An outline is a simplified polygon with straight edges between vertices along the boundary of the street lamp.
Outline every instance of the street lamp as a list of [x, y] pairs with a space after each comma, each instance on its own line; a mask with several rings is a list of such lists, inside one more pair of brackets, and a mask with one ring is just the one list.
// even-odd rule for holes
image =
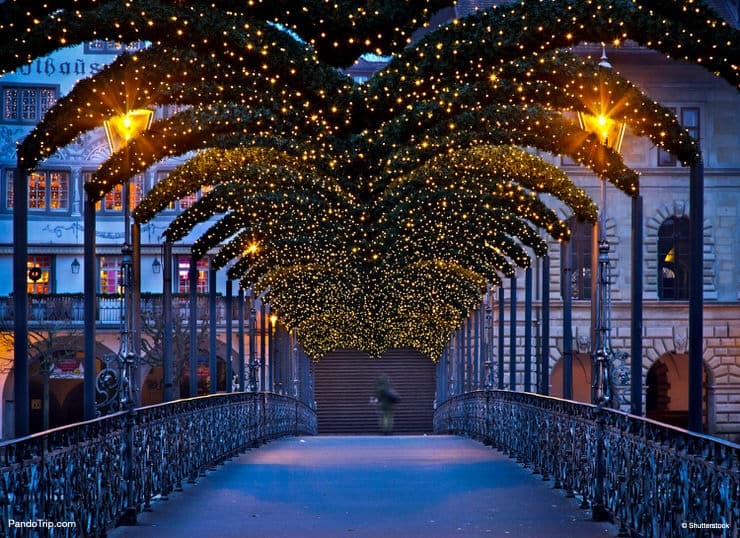
[[486, 378], [485, 389], [490, 391], [494, 389], [494, 371], [493, 348], [492, 305], [492, 294], [490, 286], [486, 293], [485, 320], [485, 340], [484, 344], [485, 356]]
[[[603, 521], [609, 517], [604, 501], [604, 482], [606, 470], [605, 451], [605, 417], [604, 408], [613, 402], [612, 384], [613, 369], [617, 355], [611, 347], [611, 329], [609, 243], [606, 237], [606, 179], [601, 176], [599, 216], [592, 263], [597, 262], [596, 272], [592, 269], [592, 300], [593, 349], [592, 356], [592, 401], [598, 406], [595, 418], [596, 428], [595, 436], [596, 454], [595, 482], [592, 503], [592, 520]], [[578, 117], [581, 128], [598, 136], [601, 144], [610, 148], [616, 152], [620, 151], [626, 125], [611, 118], [604, 99], [605, 89], [600, 77], [600, 98], [598, 115], [590, 115], [579, 112]], [[602, 45], [602, 55], [599, 64], [600, 74], [612, 68], [606, 56], [605, 47]]]
[[[112, 369], [108, 364], [98, 375], [96, 383], [98, 392], [102, 394], [103, 401], [97, 406], [102, 413], [134, 408], [135, 404], [135, 388], [133, 384], [134, 367], [137, 360], [135, 342], [135, 318], [138, 314], [134, 304], [134, 250], [131, 243], [131, 225], [129, 184], [127, 180], [122, 189], [122, 203], [124, 219], [124, 242], [122, 249], [120, 274], [121, 302], [121, 324], [119, 350], [115, 358], [117, 369]], [[149, 128], [154, 114], [152, 110], [144, 109], [136, 109], [114, 117], [104, 122], [105, 131], [111, 154], [125, 147], [131, 139]]]
[[249, 370], [248, 387], [248, 391], [253, 392], [257, 392], [257, 369], [259, 365], [256, 356], [256, 318], [257, 320], [254, 298], [252, 298], [252, 302], [250, 310], [249, 321], [249, 344], [250, 354], [248, 366]]
[[[600, 197], [599, 216], [597, 226], [597, 240], [594, 244], [593, 262], [597, 264], [596, 270], [591, 272], [596, 277], [592, 300], [593, 308], [592, 317], [593, 332], [592, 373], [592, 400], [600, 407], [607, 405], [612, 401], [611, 372], [615, 354], [611, 347], [611, 325], [609, 245], [606, 235], [606, 180], [602, 176], [600, 186]], [[597, 135], [602, 145], [610, 148], [616, 152], [620, 152], [626, 127], [625, 123], [614, 120], [609, 115], [607, 104], [603, 98], [599, 102], [598, 114], [588, 114], [578, 111], [578, 119], [581, 129]], [[612, 67], [607, 58], [604, 47], [602, 47], [602, 56], [598, 65], [601, 70], [610, 70]], [[600, 87], [603, 96], [604, 88]]]

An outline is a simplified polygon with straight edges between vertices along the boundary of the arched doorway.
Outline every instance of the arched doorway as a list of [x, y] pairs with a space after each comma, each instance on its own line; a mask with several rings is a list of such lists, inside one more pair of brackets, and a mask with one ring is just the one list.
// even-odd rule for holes
[[[689, 361], [688, 354], [666, 353], [653, 363], [646, 375], [646, 417], [668, 424], [683, 428], [688, 428], [688, 407]], [[702, 380], [702, 392], [703, 428], [706, 432], [708, 421], [708, 374], [706, 365], [704, 365]]]
[[12, 369], [6, 377], [2, 393], [3, 402], [2, 439], [8, 439], [14, 437], [14, 418], [15, 414], [14, 399], [14, 373]]
[[[591, 362], [590, 355], [585, 353], [573, 353], [572, 366], [572, 400], [587, 403], [591, 403]], [[550, 378], [551, 383], [550, 394], [556, 397], [563, 398], [563, 361], [562, 357], [555, 365], [552, 370]]]
[[81, 421], [83, 417], [83, 377], [82, 352], [71, 346], [75, 343], [71, 342], [68, 347], [61, 347], [51, 350], [34, 358], [30, 368], [29, 391], [30, 402], [29, 419], [30, 433], [36, 433], [45, 429], [44, 404], [44, 399], [48, 397], [48, 428], [54, 428]]

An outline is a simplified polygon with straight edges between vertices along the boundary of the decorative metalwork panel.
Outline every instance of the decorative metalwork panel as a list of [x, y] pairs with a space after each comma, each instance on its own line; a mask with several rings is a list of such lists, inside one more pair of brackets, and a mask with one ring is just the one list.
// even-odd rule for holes
[[[103, 536], [107, 528], [147, 507], [154, 496], [165, 496], [181, 488], [183, 481], [193, 482], [207, 470], [252, 446], [286, 435], [316, 434], [317, 424], [315, 412], [303, 403], [293, 398], [270, 393], [231, 393], [183, 400], [119, 413], [0, 444], [0, 537], [56, 536]], [[75, 522], [76, 528], [33, 528], [8, 526], [10, 520], [20, 522]]]
[[478, 438], [532, 468], [534, 472], [554, 481], [554, 485], [582, 498], [582, 506], [596, 509], [597, 503], [625, 530], [644, 537], [691, 537], [703, 533], [735, 538], [740, 532], [740, 445], [698, 434], [618, 411], [544, 396], [506, 391], [477, 391], [453, 397], [437, 407], [434, 417], [435, 433], [460, 434]]

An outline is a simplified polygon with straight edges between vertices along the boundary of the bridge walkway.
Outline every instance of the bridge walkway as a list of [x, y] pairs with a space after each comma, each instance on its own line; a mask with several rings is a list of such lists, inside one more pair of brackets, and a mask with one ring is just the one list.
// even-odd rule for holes
[[108, 533], [109, 538], [272, 537], [330, 538], [334, 537], [379, 538], [404, 537], [446, 538], [455, 536], [585, 538], [617, 535], [616, 526], [590, 521], [590, 512], [578, 508], [578, 502], [505, 456], [477, 441], [453, 436], [310, 436], [282, 438], [245, 453], [167, 499], [154, 502], [151, 512], [141, 513], [136, 527], [119, 527]]

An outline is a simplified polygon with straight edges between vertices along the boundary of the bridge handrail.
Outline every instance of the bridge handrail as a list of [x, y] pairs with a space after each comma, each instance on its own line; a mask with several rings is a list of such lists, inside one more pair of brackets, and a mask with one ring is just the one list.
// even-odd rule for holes
[[[721, 536], [737, 536], [740, 525], [740, 445], [611, 409], [600, 409], [593, 405], [533, 394], [498, 390], [481, 390], [454, 396], [439, 405], [434, 414], [434, 433], [462, 434], [481, 439], [528, 466], [545, 479], [554, 479], [554, 486], [582, 496], [584, 508], [596, 494], [595, 487], [599, 479], [603, 481], [604, 507], [617, 523], [639, 536], [695, 536], [697, 527], [692, 525], [713, 524], [711, 530]], [[597, 454], [601, 454], [602, 476], [597, 476], [599, 464]], [[603, 448], [597, 452], [599, 439]]]
[[317, 424], [315, 411], [297, 399], [272, 393], [261, 392], [210, 395], [140, 408], [0, 443], [0, 537], [29, 536], [28, 529], [8, 526], [8, 521], [76, 522], [76, 529], [54, 529], [54, 536], [104, 536], [106, 530], [117, 523], [135, 518], [137, 512], [148, 507], [154, 496], [165, 496], [182, 488], [183, 482], [193, 482], [207, 470], [250, 447], [280, 436], [317, 433]]

